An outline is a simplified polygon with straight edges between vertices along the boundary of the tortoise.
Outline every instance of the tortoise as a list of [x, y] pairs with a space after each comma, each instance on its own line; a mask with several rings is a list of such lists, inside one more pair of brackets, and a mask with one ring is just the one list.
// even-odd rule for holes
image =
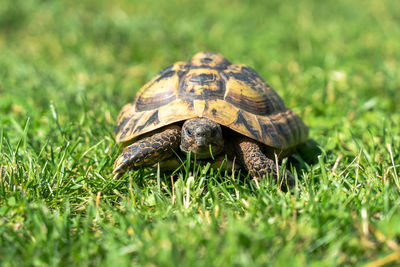
[[[220, 158], [225, 154], [253, 176], [259, 178], [269, 175], [275, 179], [279, 176], [276, 155], [280, 155], [279, 159], [289, 154], [300, 144], [306, 141], [308, 134], [308, 129], [299, 116], [285, 106], [281, 98], [253, 69], [245, 65], [233, 65], [221, 54], [209, 52], [201, 52], [194, 55], [189, 62], [178, 62], [164, 69], [138, 91], [133, 102], [124, 106], [118, 116], [115, 131], [116, 141], [125, 147], [115, 162], [113, 173], [120, 175], [131, 169], [149, 166], [176, 159], [177, 153], [190, 152], [200, 159]], [[290, 186], [294, 183], [293, 175], [286, 170], [286, 184]]]

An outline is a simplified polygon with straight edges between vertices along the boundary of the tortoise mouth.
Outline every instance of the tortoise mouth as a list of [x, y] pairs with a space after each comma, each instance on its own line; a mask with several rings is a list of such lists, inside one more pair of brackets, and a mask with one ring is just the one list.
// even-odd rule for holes
[[186, 153], [190, 152], [196, 155], [197, 158], [200, 159], [212, 158], [212, 157], [217, 155], [222, 152], [223, 148], [222, 146], [212, 144], [206, 145], [198, 145], [194, 144], [188, 148], [186, 148], [182, 146], [180, 146], [181, 150]]

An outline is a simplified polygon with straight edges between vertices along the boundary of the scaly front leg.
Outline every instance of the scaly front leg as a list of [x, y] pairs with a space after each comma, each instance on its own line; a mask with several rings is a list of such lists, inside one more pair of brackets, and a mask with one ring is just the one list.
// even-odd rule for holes
[[[239, 162], [243, 164], [247, 169], [253, 177], [262, 178], [267, 175], [275, 180], [279, 179], [278, 178], [277, 167], [274, 161], [268, 158], [262, 151], [258, 143], [250, 138], [244, 137], [238, 137], [236, 140], [236, 153], [238, 157]], [[293, 175], [287, 170], [280, 181], [276, 181], [280, 184], [285, 185], [289, 187], [295, 186], [295, 179]]]
[[176, 125], [172, 125], [165, 128], [161, 131], [151, 136], [142, 139], [124, 148], [121, 154], [115, 161], [114, 166], [113, 173], [121, 175], [126, 172], [137, 167], [142, 167], [151, 166], [158, 162], [159, 162], [172, 156], [179, 148], [181, 136], [181, 128]]

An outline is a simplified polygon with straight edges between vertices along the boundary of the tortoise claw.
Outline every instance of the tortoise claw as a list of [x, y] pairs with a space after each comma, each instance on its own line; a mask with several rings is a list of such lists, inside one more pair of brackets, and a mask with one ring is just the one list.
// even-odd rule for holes
[[115, 160], [112, 173], [115, 174], [119, 173], [122, 174], [130, 169], [130, 167], [134, 167], [135, 163], [135, 161], [137, 161], [139, 157], [138, 156], [138, 146], [134, 144], [133, 145], [126, 147], [116, 160]]
[[113, 169], [112, 174], [125, 173], [128, 168], [127, 164], [128, 166], [126, 159], [125, 161], [122, 153], [117, 159], [114, 164], [114, 165]]

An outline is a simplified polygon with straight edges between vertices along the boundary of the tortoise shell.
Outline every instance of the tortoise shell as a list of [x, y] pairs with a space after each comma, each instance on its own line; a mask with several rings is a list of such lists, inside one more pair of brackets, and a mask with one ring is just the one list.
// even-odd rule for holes
[[126, 105], [122, 108], [117, 120], [115, 133], [117, 142], [123, 144], [132, 142], [142, 135], [167, 125], [193, 118], [202, 117], [212, 120], [237, 132], [274, 148], [285, 150], [295, 146], [307, 139], [308, 129], [299, 116], [291, 110], [286, 108], [282, 100], [272, 88], [252, 69], [245, 65], [233, 65], [219, 53], [201, 52], [193, 56], [189, 62], [178, 62], [168, 67], [162, 71], [140, 89], [133, 102]]

